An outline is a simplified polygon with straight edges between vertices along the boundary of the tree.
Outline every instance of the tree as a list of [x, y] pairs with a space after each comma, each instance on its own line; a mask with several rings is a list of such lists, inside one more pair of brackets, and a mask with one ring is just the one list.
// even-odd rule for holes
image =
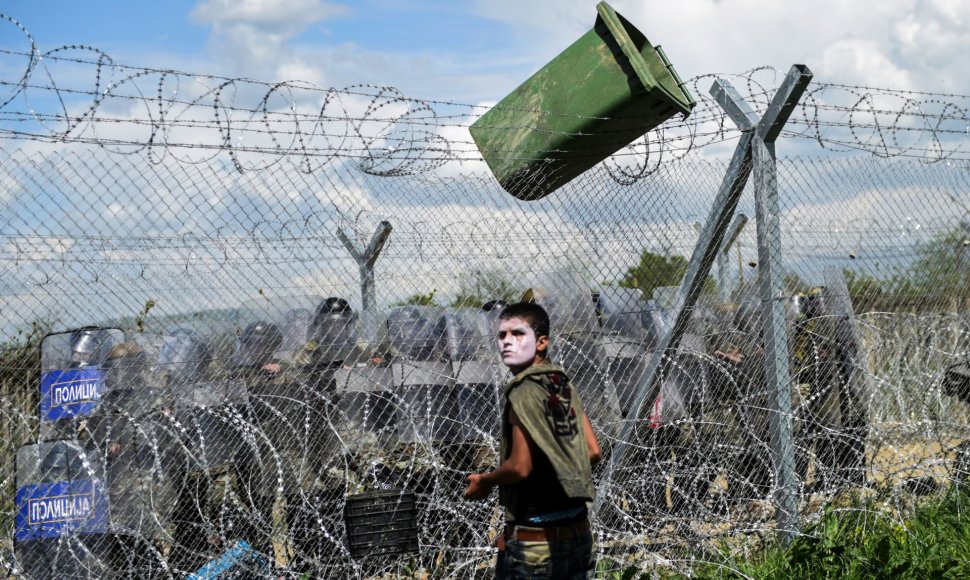
[[953, 229], [918, 247], [917, 252], [918, 258], [909, 269], [909, 278], [914, 286], [921, 290], [922, 300], [932, 307], [946, 307], [952, 310], [959, 310], [967, 305], [960, 303], [970, 298], [970, 230], [970, 222], [964, 221]]
[[435, 299], [436, 289], [432, 289], [429, 293], [424, 294], [420, 293], [413, 294], [401, 301], [394, 303], [393, 306], [404, 306], [408, 305], [423, 306], [440, 306]]
[[[655, 289], [659, 287], [680, 285], [687, 270], [688, 260], [682, 256], [676, 255], [668, 257], [645, 250], [641, 254], [639, 262], [636, 266], [630, 267], [619, 283], [621, 287], [640, 289], [644, 299], [651, 299]], [[713, 277], [709, 275], [704, 282], [702, 292], [706, 294], [713, 294], [716, 290], [716, 285]]]
[[916, 248], [917, 259], [901, 272], [888, 278], [880, 278], [852, 270], [844, 270], [849, 293], [857, 312], [876, 310], [938, 311], [943, 310], [958, 311], [970, 307], [970, 227], [970, 223], [965, 222]]
[[878, 279], [874, 276], [848, 269], [843, 269], [843, 273], [854, 312], [858, 313], [884, 309], [888, 303], [893, 301], [893, 287], [895, 283], [891, 280], [887, 281]]
[[454, 307], [480, 307], [488, 301], [498, 299], [511, 303], [517, 301], [521, 293], [503, 273], [497, 270], [474, 269], [463, 276], [459, 292], [450, 305]]

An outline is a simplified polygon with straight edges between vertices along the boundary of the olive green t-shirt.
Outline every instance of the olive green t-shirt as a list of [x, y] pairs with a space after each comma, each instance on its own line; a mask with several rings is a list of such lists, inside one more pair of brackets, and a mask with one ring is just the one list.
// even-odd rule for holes
[[545, 363], [531, 366], [511, 379], [505, 388], [506, 402], [503, 413], [500, 453], [503, 461], [509, 457], [511, 450], [511, 427], [509, 421], [509, 411], [514, 410], [521, 424], [538, 448], [533, 458], [533, 471], [527, 479], [517, 484], [500, 488], [500, 503], [506, 507], [506, 520], [510, 522], [540, 513], [568, 509], [592, 500], [594, 491], [587, 445], [583, 427], [584, 408], [575, 389], [562, 369], [552, 364]]

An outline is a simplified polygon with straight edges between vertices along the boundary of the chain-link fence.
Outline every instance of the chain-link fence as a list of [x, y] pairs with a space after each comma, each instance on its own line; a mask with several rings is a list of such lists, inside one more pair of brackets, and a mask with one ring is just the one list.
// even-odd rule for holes
[[[676, 317], [677, 293], [740, 134], [706, 93], [714, 75], [689, 82], [699, 101], [691, 117], [666, 124], [542, 200], [524, 203], [506, 194], [488, 172], [466, 129], [487, 107], [416, 101], [379, 86], [324, 91], [300, 82], [277, 85], [125, 67], [88, 48], [68, 47], [41, 54], [31, 47], [2, 52], [7, 62], [26, 65], [3, 79], [0, 107], [0, 321], [5, 342], [0, 369], [2, 524], [1, 560], [6, 570], [35, 577], [184, 576], [192, 572], [348, 576], [440, 574], [473, 577], [489, 574], [502, 515], [494, 497], [482, 504], [461, 499], [465, 474], [495, 466], [502, 383], [509, 378], [494, 349], [493, 326], [503, 304], [533, 295], [553, 316], [553, 354], [577, 386], [607, 455], [595, 473], [601, 494], [594, 517], [600, 571], [659, 565], [683, 572], [774, 534], [778, 493], [762, 318], [754, 183], [743, 192], [736, 212], [744, 215], [722, 247], [656, 395], [637, 416], [630, 411], [655, 350]], [[798, 521], [809, 521], [840, 496], [869, 493], [904, 498], [940, 491], [966, 475], [967, 373], [969, 322], [970, 200], [965, 134], [967, 97], [814, 83], [796, 108], [777, 144], [789, 393]], [[782, 76], [768, 69], [727, 77], [761, 113]], [[626, 426], [624, 460], [609, 465]]]

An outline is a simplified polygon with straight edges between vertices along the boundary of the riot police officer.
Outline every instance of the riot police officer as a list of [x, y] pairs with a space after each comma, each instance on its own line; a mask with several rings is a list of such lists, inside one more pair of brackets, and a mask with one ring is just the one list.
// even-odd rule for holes
[[311, 360], [306, 361], [318, 368], [344, 365], [353, 366], [361, 354], [356, 344], [358, 316], [346, 300], [336, 297], [329, 297], [320, 303], [315, 312], [310, 328], [310, 334], [313, 347]]
[[94, 444], [102, 454], [109, 494], [110, 533], [105, 539], [108, 559], [115, 573], [152, 577], [162, 572], [160, 540], [167, 537], [174, 495], [169, 479], [167, 459], [161, 455], [170, 448], [163, 430], [157, 428], [162, 405], [147, 375], [150, 365], [145, 351], [139, 344], [131, 341], [115, 344], [108, 352], [103, 363], [106, 391], [99, 405], [88, 420], [88, 431]]
[[87, 326], [76, 329], [70, 337], [70, 342], [72, 351], [70, 368], [96, 367], [103, 363], [113, 343], [112, 336], [106, 329], [95, 326]]
[[812, 487], [817, 490], [831, 491], [843, 485], [862, 485], [865, 478], [865, 463], [864, 450], [867, 425], [861, 402], [856, 400], [848, 383], [849, 365], [845, 348], [846, 337], [840, 336], [838, 321], [831, 313], [826, 298], [826, 288], [818, 287], [813, 289], [803, 298], [801, 312], [796, 320], [794, 336], [793, 371], [794, 383], [803, 386], [807, 399], [802, 420], [801, 446], [802, 450], [797, 467], [803, 480], [807, 477], [810, 464], [809, 449], [814, 459], [814, 474]]
[[174, 511], [174, 540], [170, 562], [173, 569], [180, 573], [195, 571], [207, 561], [230, 549], [239, 541], [253, 542], [256, 535], [255, 517], [242, 482], [242, 474], [252, 467], [252, 441], [247, 391], [241, 381], [212, 378], [209, 372], [211, 357], [208, 344], [197, 332], [177, 327], [164, 338], [160, 347], [158, 370], [162, 378], [163, 387], [174, 408], [174, 424], [171, 430], [178, 436], [180, 456], [175, 467], [179, 482]]
[[340, 465], [343, 451], [334, 429], [336, 424], [335, 371], [352, 366], [364, 358], [361, 349], [357, 346], [358, 330], [358, 315], [344, 298], [328, 297], [317, 305], [309, 326], [309, 341], [294, 359], [292, 368], [287, 369], [283, 381], [296, 398], [277, 408], [294, 421], [302, 421], [305, 426], [302, 430], [303, 445], [294, 445], [294, 440], [283, 443], [293, 474], [292, 481], [285, 486], [286, 524], [296, 557], [290, 568], [305, 573], [314, 562], [326, 566], [333, 562], [340, 549], [341, 509], [346, 486], [345, 477]]
[[[312, 561], [334, 548], [333, 529], [321, 526], [316, 522], [332, 520], [329, 514], [318, 514], [321, 504], [332, 506], [333, 487], [322, 472], [337, 446], [328, 422], [329, 389], [319, 386], [327, 382], [318, 371], [341, 362], [324, 359], [340, 353], [333, 351], [333, 336], [327, 322], [339, 327], [353, 318], [349, 308], [340, 309], [339, 299], [335, 299], [327, 306], [318, 309], [313, 325], [315, 336], [331, 342], [318, 344], [306, 366], [300, 364], [300, 357], [291, 365], [279, 360], [275, 353], [284, 340], [275, 324], [263, 321], [253, 322], [244, 329], [237, 341], [233, 360], [236, 377], [245, 381], [249, 393], [257, 448], [256, 466], [245, 480], [247, 492], [253, 499], [254, 514], [259, 516], [260, 550], [269, 550], [269, 533], [275, 537], [288, 536], [296, 560], [289, 563], [292, 570], [306, 570]], [[289, 560], [289, 555], [277, 554], [277, 561]]]

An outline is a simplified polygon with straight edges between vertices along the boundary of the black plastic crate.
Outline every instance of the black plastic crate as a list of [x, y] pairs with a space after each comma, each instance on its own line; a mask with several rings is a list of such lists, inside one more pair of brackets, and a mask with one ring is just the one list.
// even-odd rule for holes
[[417, 516], [416, 498], [414, 493], [398, 489], [371, 491], [350, 496], [346, 500], [344, 515], [347, 533], [348, 547], [352, 556], [356, 558], [393, 555], [418, 551]]

